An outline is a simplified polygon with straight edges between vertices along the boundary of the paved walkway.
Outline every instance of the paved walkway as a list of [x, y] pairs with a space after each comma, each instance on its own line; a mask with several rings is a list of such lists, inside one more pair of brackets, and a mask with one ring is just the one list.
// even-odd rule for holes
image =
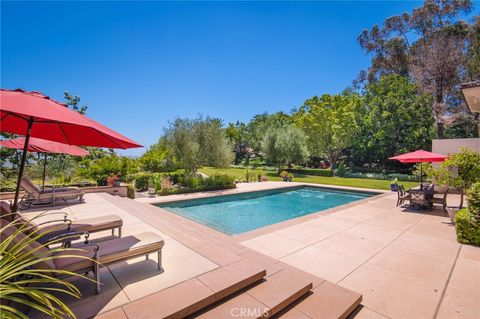
[[378, 199], [374, 198], [367, 202], [254, 238], [242, 242], [243, 245], [288, 264], [363, 294], [363, 308], [355, 318], [480, 318], [480, 248], [457, 243], [454, 228], [442, 212], [434, 212], [439, 215], [428, 214], [393, 207], [396, 200], [394, 194]]
[[[443, 214], [430, 215], [393, 207], [397, 199], [389, 193], [338, 208], [306, 216], [242, 235], [231, 237], [156, 207], [140, 202], [165, 201], [174, 197], [139, 199], [135, 201], [103, 194], [86, 194], [86, 203], [56, 208], [55, 211], [66, 211], [75, 219], [115, 213], [122, 217], [125, 223], [124, 236], [150, 230], [165, 238], [164, 257], [164, 273], [156, 273], [155, 256], [150, 260], [140, 258], [102, 269], [103, 291], [100, 296], [92, 295], [93, 289], [91, 282], [77, 281], [84, 296], [81, 300], [68, 300], [79, 318], [86, 318], [116, 307], [234, 261], [246, 257], [269, 265], [268, 271], [275, 271], [275, 263], [290, 265], [363, 294], [363, 307], [355, 318], [480, 318], [480, 248], [462, 245], [456, 242], [454, 229]], [[297, 185], [295, 183], [268, 182], [268, 183], [240, 184], [237, 189], [210, 193], [176, 195], [174, 200]], [[109, 236], [109, 233], [97, 233], [94, 237]]]

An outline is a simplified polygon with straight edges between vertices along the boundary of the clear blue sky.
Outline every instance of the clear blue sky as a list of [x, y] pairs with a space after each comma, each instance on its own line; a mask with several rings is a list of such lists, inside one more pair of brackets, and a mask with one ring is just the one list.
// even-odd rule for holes
[[[386, 17], [408, 11], [422, 3], [416, 2], [305, 2], [299, 3], [201, 2], [94, 2], [76, 3], [72, 2], [28, 3], [1, 1], [1, 88], [20, 88], [40, 91], [61, 101], [65, 90], [78, 95], [89, 105], [88, 116], [147, 146], [156, 142], [167, 122], [177, 117], [194, 117], [199, 114], [223, 118], [226, 123], [237, 120], [247, 121], [255, 114], [265, 112], [288, 111], [301, 104], [306, 98], [323, 93], [336, 93], [348, 86], [361, 70], [369, 66], [369, 58], [360, 49], [355, 39], [362, 30], [381, 23]], [[143, 149], [127, 151], [123, 154], [141, 154]]]

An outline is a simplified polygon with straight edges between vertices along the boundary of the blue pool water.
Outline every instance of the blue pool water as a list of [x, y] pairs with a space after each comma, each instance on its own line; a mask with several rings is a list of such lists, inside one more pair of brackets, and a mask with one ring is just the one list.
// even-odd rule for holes
[[281, 190], [274, 190], [214, 197], [160, 204], [157, 206], [230, 235], [238, 234], [283, 221], [302, 216], [376, 195], [371, 193], [347, 192], [311, 187], [300, 187]]

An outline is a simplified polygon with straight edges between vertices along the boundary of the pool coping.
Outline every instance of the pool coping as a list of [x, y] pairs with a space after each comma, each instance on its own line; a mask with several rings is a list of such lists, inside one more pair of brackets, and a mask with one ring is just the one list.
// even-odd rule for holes
[[[170, 199], [166, 198], [160, 201], [154, 201], [160, 198], [151, 198], [151, 201], [140, 201], [161, 210], [166, 213], [188, 221], [204, 231], [207, 229], [218, 236], [223, 237], [238, 243], [279, 230], [305, 222], [312, 219], [332, 214], [345, 209], [357, 206], [372, 200], [391, 195], [391, 191], [352, 187], [320, 184], [289, 182], [290, 183], [280, 182], [271, 182], [265, 186], [272, 186], [270, 183], [280, 183], [274, 187], [270, 187], [263, 189], [246, 190], [236, 189], [225, 191], [215, 191], [203, 192], [200, 194], [185, 194], [184, 198], [180, 198]], [[229, 235], [211, 227], [198, 222], [155, 205], [156, 204], [165, 204], [175, 202], [213, 197], [217, 197], [256, 192], [272, 190], [283, 188], [296, 188], [301, 186], [325, 189], [332, 189], [342, 191], [349, 191], [367, 193], [373, 193], [373, 196], [320, 211], [313, 212], [309, 214], [269, 225], [243, 233], [234, 235]]]

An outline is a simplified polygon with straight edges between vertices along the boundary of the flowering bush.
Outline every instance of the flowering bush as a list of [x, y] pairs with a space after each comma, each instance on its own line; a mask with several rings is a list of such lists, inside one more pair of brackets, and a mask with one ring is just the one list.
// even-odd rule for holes
[[112, 175], [107, 178], [107, 185], [111, 187], [114, 186], [115, 186], [115, 184], [117, 180], [117, 175]]

